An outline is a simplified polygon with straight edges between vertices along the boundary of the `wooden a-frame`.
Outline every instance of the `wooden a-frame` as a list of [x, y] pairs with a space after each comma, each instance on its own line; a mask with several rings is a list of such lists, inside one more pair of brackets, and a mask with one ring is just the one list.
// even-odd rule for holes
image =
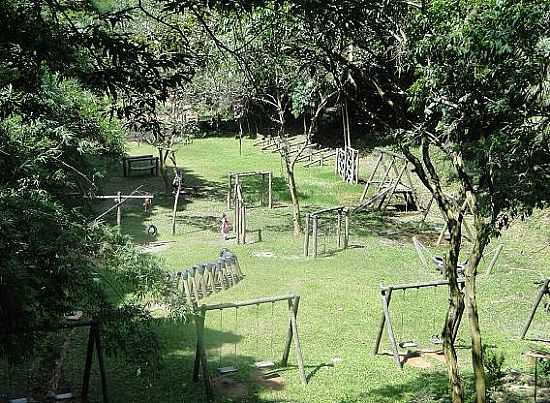
[[[374, 205], [377, 210], [386, 209], [393, 196], [399, 194], [403, 196], [408, 209], [417, 210], [418, 206], [416, 194], [410, 175], [409, 163], [403, 156], [390, 151], [377, 148], [375, 150], [379, 155], [374, 168], [367, 180], [360, 200], [360, 204], [355, 210], [362, 210]], [[367, 199], [368, 192], [372, 185], [377, 186], [375, 194]], [[380, 179], [376, 179], [379, 169], [383, 169], [383, 174]]]

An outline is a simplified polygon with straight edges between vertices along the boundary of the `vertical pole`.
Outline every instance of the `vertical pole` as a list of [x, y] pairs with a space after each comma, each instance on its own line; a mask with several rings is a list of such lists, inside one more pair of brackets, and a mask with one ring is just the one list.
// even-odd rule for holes
[[319, 219], [317, 215], [314, 215], [313, 218], [313, 235], [312, 233], [313, 239], [313, 258], [317, 257], [318, 239], [318, 227]]
[[178, 185], [177, 190], [175, 196], [173, 209], [172, 220], [172, 235], [175, 235], [176, 223], [176, 215], [179, 197], [181, 190], [181, 178], [178, 182]]
[[246, 207], [243, 202], [242, 209], [242, 243], [245, 244], [246, 244]]
[[93, 325], [91, 325], [89, 331], [88, 344], [86, 354], [85, 368], [84, 369], [83, 380], [81, 392], [81, 398], [83, 403], [88, 403], [88, 396], [89, 384], [90, 380], [91, 366], [93, 361], [93, 357], [95, 342], [95, 333], [93, 329]]
[[309, 256], [309, 249], [310, 223], [310, 215], [308, 212], [306, 215], [305, 225], [304, 236], [304, 256], [307, 257]]
[[117, 197], [116, 201], [117, 205], [117, 218], [116, 216], [117, 224], [117, 230], [119, 234], [121, 230], [121, 208], [122, 210], [121, 201], [121, 191], [117, 192]]
[[103, 356], [103, 352], [100, 333], [99, 323], [95, 322], [92, 326], [94, 327], [95, 337], [95, 342], [99, 368], [100, 374], [102, 394], [104, 403], [108, 403], [107, 383], [106, 379], [106, 375]]
[[230, 209], [231, 207], [231, 195], [233, 187], [232, 184], [232, 174], [229, 174], [228, 177], [228, 185], [227, 204], [227, 208]]
[[486, 271], [486, 276], [489, 276], [492, 272], [492, 270], [496, 264], [497, 261], [502, 250], [504, 245], [502, 244], [500, 244], [495, 251], [495, 254], [492, 259]]
[[337, 248], [339, 249], [341, 246], [341, 233], [342, 221], [341, 217], [342, 213], [342, 210], [338, 210], [337, 217]]
[[272, 185], [272, 172], [269, 172], [268, 175], [268, 206], [271, 210], [273, 208], [273, 204]]
[[294, 338], [295, 348], [296, 352], [296, 356], [298, 364], [300, 377], [302, 384], [307, 385], [307, 380], [304, 367], [303, 354], [301, 348], [298, 330], [297, 323], [297, 314], [299, 303], [299, 296], [296, 296], [293, 300], [289, 300], [290, 316], [290, 321]]
[[344, 249], [348, 248], [349, 242], [349, 226], [350, 228], [349, 216], [350, 214], [348, 210], [346, 209], [344, 212], [345, 216], [344, 217], [345, 221], [345, 225], [344, 244]]

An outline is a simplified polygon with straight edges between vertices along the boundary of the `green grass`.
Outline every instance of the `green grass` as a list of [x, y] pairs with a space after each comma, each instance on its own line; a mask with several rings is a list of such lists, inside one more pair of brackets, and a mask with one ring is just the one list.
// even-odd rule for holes
[[[178, 213], [176, 237], [170, 234], [171, 199], [155, 197], [153, 212], [145, 216], [139, 207], [124, 209], [122, 231], [133, 236], [136, 242], [144, 242], [146, 225], [153, 223], [159, 228], [159, 240], [176, 240], [169, 248], [159, 253], [170, 271], [180, 270], [198, 263], [215, 259], [220, 249], [227, 247], [237, 253], [246, 278], [235, 287], [205, 299], [204, 303], [225, 302], [293, 292], [300, 293], [299, 329], [309, 383], [306, 388], [300, 384], [292, 350], [289, 369], [280, 370], [286, 384], [282, 390], [274, 391], [248, 384], [247, 398], [233, 401], [282, 402], [431, 402], [448, 395], [444, 365], [435, 361], [430, 369], [418, 369], [407, 365], [401, 371], [389, 356], [373, 356], [373, 348], [381, 313], [379, 284], [418, 282], [439, 278], [437, 273], [421, 266], [410, 238], [417, 233], [418, 215], [395, 216], [371, 215], [356, 216], [351, 223], [351, 249], [337, 251], [333, 249], [334, 237], [327, 234], [320, 242], [320, 250], [329, 253], [316, 259], [302, 257], [303, 240], [293, 238], [291, 230], [291, 212], [278, 155], [261, 153], [248, 140], [244, 142], [243, 155], [239, 157], [238, 142], [232, 139], [207, 138], [178, 149], [177, 162], [183, 168], [186, 185], [206, 190], [198, 197], [185, 198]], [[536, 291], [533, 281], [549, 275], [549, 248], [532, 253], [544, 246], [550, 235], [547, 216], [540, 212], [524, 223], [516, 223], [498, 242], [504, 243], [505, 249], [492, 277], [479, 280], [480, 319], [485, 343], [505, 354], [507, 367], [529, 369], [521, 354], [537, 344], [518, 340], [518, 335]], [[194, 326], [160, 317], [158, 330], [163, 344], [162, 368], [156, 379], [149, 384], [124, 368], [124, 364], [114, 359], [108, 360], [110, 394], [112, 402], [205, 402], [202, 385], [191, 382], [195, 337]], [[281, 355], [286, 329], [287, 314], [285, 304], [275, 304], [272, 315], [270, 305], [239, 309], [237, 323], [233, 311], [208, 313], [206, 326], [210, 371], [219, 366], [221, 348], [222, 365], [233, 365], [236, 342], [237, 363], [242, 367], [254, 361], [277, 359]], [[229, 213], [224, 205], [228, 172], [271, 169], [275, 177], [277, 209], [253, 208], [248, 211], [248, 228], [262, 229], [263, 241], [242, 246], [219, 239], [217, 221], [223, 212]], [[394, 294], [391, 306], [395, 329], [401, 339], [412, 339], [429, 348], [429, 336], [438, 333], [445, 313], [446, 290], [442, 287], [434, 290], [414, 290]], [[295, 172], [304, 210], [341, 204], [354, 205], [360, 197], [362, 186], [343, 183], [334, 175], [333, 167], [300, 168]], [[161, 178], [142, 177], [122, 178], [120, 169], [107, 181], [105, 191], [129, 191], [144, 183], [143, 190], [160, 191]], [[468, 381], [471, 374], [466, 320], [459, 335], [459, 357], [463, 374]], [[428, 228], [419, 235], [427, 242], [437, 237], [436, 225], [439, 221], [435, 212], [429, 216]], [[548, 321], [539, 313], [531, 335], [548, 334]], [[143, 145], [132, 144], [129, 153], [144, 154], [154, 151]], [[389, 346], [385, 335], [382, 343], [386, 350]], [[247, 370], [240, 375], [247, 384]], [[330, 230], [330, 225], [323, 223], [323, 230]]]

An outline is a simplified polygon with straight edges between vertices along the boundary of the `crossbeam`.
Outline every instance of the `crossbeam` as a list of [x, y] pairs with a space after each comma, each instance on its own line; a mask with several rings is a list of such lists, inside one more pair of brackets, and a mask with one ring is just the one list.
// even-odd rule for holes
[[[401, 284], [388, 285], [388, 286], [381, 285], [380, 288], [383, 291], [397, 290], [416, 289], [431, 287], [436, 287], [449, 284], [449, 280], [443, 279], [441, 280], [437, 280], [417, 283]], [[463, 284], [465, 280], [463, 279], [457, 279], [457, 283]]]
[[285, 300], [292, 300], [298, 297], [296, 294], [290, 294], [286, 295], [270, 297], [263, 297], [245, 301], [234, 302], [230, 303], [210, 304], [206, 304], [199, 306], [199, 310], [209, 311], [214, 310], [226, 309], [231, 308], [238, 308], [246, 306], [256, 305], [268, 303], [272, 303]]

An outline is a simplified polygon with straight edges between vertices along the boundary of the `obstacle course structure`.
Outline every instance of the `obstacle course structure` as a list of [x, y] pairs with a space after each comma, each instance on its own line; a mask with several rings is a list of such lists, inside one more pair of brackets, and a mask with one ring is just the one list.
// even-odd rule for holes
[[347, 208], [343, 206], [334, 207], [318, 210], [307, 214], [306, 219], [304, 243], [304, 256], [308, 257], [310, 254], [310, 249], [313, 257], [319, 256], [319, 245], [321, 222], [332, 223], [336, 222], [335, 229], [336, 245], [333, 245], [338, 249], [342, 248], [347, 249], [349, 242], [349, 224], [350, 214]]
[[[271, 297], [263, 297], [247, 301], [228, 303], [205, 305], [201, 305], [198, 309], [198, 313], [195, 317], [195, 321], [197, 338], [193, 374], [193, 381], [198, 383], [200, 374], [202, 375], [208, 401], [213, 401], [214, 396], [211, 378], [208, 368], [208, 362], [206, 350], [205, 329], [205, 324], [207, 313], [212, 311], [221, 310], [219, 311], [234, 309], [236, 325], [238, 320], [238, 310], [247, 307], [258, 306], [262, 304], [273, 304], [280, 301], [287, 301], [289, 317], [287, 337], [282, 357], [279, 366], [284, 367], [288, 366], [288, 360], [291, 346], [293, 341], [295, 349], [300, 379], [305, 386], [308, 382], [305, 374], [304, 361], [298, 331], [298, 323], [297, 318], [300, 296], [295, 294]], [[218, 372], [222, 375], [230, 374], [239, 371], [237, 365], [230, 367], [222, 367], [218, 368]], [[256, 368], [275, 367], [275, 363], [264, 361], [260, 361], [255, 364]]]
[[[404, 293], [408, 290], [413, 289], [419, 290], [429, 288], [434, 288], [449, 284], [449, 280], [436, 280], [434, 281], [424, 282], [409, 284], [399, 284], [384, 286], [380, 285], [381, 301], [383, 310], [375, 344], [374, 355], [380, 354], [380, 347], [383, 333], [385, 328], [390, 342], [391, 352], [397, 365], [401, 368], [404, 366], [400, 356], [408, 354], [400, 352], [399, 348], [417, 347], [417, 343], [412, 340], [404, 340], [398, 341], [395, 335], [394, 328], [390, 313], [390, 305], [392, 298], [392, 292], [400, 290]], [[456, 338], [462, 317], [462, 313], [453, 330], [452, 338], [453, 342]], [[441, 338], [437, 335], [432, 335], [430, 340], [432, 344], [441, 345]], [[464, 287], [464, 279], [458, 279], [459, 286]], [[434, 352], [434, 349], [423, 349], [422, 352]]]
[[336, 174], [342, 178], [346, 182], [353, 184], [357, 184], [359, 177], [359, 151], [349, 146], [344, 148], [336, 148], [336, 162], [335, 166]]
[[277, 152], [285, 154], [289, 156], [296, 156], [299, 152], [300, 154], [295, 160], [301, 163], [304, 167], [321, 166], [329, 165], [335, 162], [336, 150], [316, 143], [310, 142], [304, 137], [301, 136], [292, 138], [282, 138], [278, 136], [265, 136], [254, 144], [259, 147], [263, 151], [273, 153]]
[[230, 173], [228, 176], [227, 209], [233, 208], [236, 195], [236, 186], [238, 183], [241, 187], [242, 196], [245, 196], [248, 205], [251, 206], [253, 194], [259, 194], [259, 205], [264, 207], [273, 208], [273, 193], [272, 188], [273, 176], [271, 171], [254, 171], [252, 172], [244, 172]]
[[219, 258], [215, 261], [198, 264], [188, 269], [174, 273], [171, 276], [176, 294], [184, 298], [190, 307], [196, 306], [200, 300], [205, 298], [213, 293], [217, 293], [227, 289], [235, 285], [243, 279], [243, 275], [237, 257], [231, 252], [225, 249], [220, 252]]
[[[376, 148], [375, 151], [378, 155], [377, 162], [366, 183], [361, 197], [359, 206], [356, 207], [356, 211], [364, 210], [368, 208], [372, 208], [380, 210], [384, 210], [390, 205], [394, 198], [403, 198], [406, 211], [414, 211], [418, 210], [418, 206], [417, 195], [410, 176], [410, 164], [405, 157], [396, 153], [387, 150]], [[370, 189], [375, 189], [374, 194], [369, 194]]]

